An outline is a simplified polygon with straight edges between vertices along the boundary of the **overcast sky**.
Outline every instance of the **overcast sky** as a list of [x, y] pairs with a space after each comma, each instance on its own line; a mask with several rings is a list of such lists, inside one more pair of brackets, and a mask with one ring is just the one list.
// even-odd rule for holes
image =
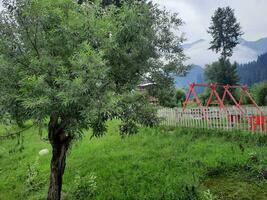
[[[235, 9], [235, 13], [238, 21], [241, 23], [242, 29], [245, 33], [243, 37], [247, 40], [256, 40], [263, 37], [267, 37], [267, 0], [152, 0], [155, 2], [165, 7], [169, 10], [173, 12], [178, 12], [185, 23], [181, 30], [186, 33], [186, 36], [189, 42], [191, 42], [200, 39], [208, 39], [207, 29], [210, 23], [210, 19], [214, 12], [217, 7], [221, 6], [229, 6]], [[0, 0], [0, 10], [2, 7], [2, 0]]]
[[255, 40], [259, 39], [263, 37], [267, 37], [267, 0], [152, 0], [155, 2], [166, 7], [169, 10], [173, 12], [178, 12], [185, 23], [182, 29], [182, 31], [186, 33], [186, 36], [189, 42], [191, 42], [200, 39], [208, 39], [207, 30], [210, 24], [210, 19], [214, 12], [217, 7], [229, 6], [235, 10], [236, 19], [240, 22], [243, 32], [246, 33], [242, 36], [247, 40]]

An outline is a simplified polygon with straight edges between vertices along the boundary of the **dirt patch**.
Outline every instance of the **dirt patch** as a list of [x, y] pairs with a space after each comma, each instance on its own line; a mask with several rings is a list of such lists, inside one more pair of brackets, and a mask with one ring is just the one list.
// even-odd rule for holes
[[246, 175], [240, 174], [235, 174], [230, 176], [226, 176], [220, 175], [221, 176], [212, 177], [204, 181], [201, 186], [201, 190], [210, 190], [210, 191], [215, 197], [215, 199], [222, 200], [267, 200], [267, 181], [265, 181], [253, 180], [246, 177]]

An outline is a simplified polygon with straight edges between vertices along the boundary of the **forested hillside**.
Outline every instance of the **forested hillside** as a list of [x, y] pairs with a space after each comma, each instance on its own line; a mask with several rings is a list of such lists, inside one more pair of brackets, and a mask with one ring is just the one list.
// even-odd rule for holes
[[258, 57], [257, 61], [252, 62], [245, 64], [239, 65], [238, 68], [238, 73], [240, 77], [240, 82], [244, 84], [246, 84], [250, 86], [254, 84], [262, 81], [267, 80], [267, 53], [265, 53]]
[[188, 87], [189, 84], [193, 82], [199, 83], [203, 83], [204, 81], [204, 70], [201, 66], [195, 65], [193, 65], [191, 70], [185, 75], [187, 76], [181, 77], [183, 76], [178, 76], [175, 78], [176, 86], [177, 87], [179, 88]]
[[[240, 84], [244, 84], [250, 86], [254, 85], [253, 84], [261, 82], [267, 80], [267, 53], [261, 54], [263, 55], [258, 56], [257, 60], [244, 64], [238, 64], [237, 71], [238, 75], [240, 79]], [[196, 82], [196, 83], [200, 83], [204, 82], [204, 69], [201, 67], [197, 65], [193, 65], [192, 69], [189, 72], [185, 77], [176, 77], [175, 79], [176, 83], [176, 87], [188, 87], [189, 83]]]

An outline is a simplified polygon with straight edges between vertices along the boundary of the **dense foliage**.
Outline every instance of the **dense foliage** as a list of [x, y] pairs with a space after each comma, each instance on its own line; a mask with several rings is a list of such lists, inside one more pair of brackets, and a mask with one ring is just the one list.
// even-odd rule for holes
[[215, 12], [211, 19], [211, 25], [209, 28], [208, 33], [212, 36], [212, 40], [210, 43], [211, 45], [209, 49], [210, 49], [216, 52], [216, 53], [220, 52], [221, 54], [221, 58], [226, 59], [227, 57], [231, 57], [233, 53], [233, 49], [239, 42], [239, 37], [243, 34], [241, 30], [240, 24], [238, 23], [236, 18], [234, 14], [234, 10], [233, 9], [229, 7], [225, 7], [223, 8], [219, 7]]
[[158, 102], [159, 105], [165, 107], [174, 107], [176, 106], [175, 91], [175, 87], [171, 82], [164, 80], [166, 81], [165, 84], [167, 85], [154, 85], [148, 89], [148, 93], [149, 95], [157, 98]]
[[238, 65], [238, 66], [237, 70], [240, 77], [240, 79], [241, 83], [251, 86], [255, 83], [259, 83], [259, 82], [267, 80], [267, 53], [263, 54], [258, 57], [257, 61], [255, 61], [245, 64]]
[[60, 194], [65, 165], [66, 153], [75, 138], [81, 138], [84, 129], [93, 128], [93, 136], [99, 137], [106, 132], [106, 121], [115, 117], [121, 119], [120, 134], [131, 134], [136, 133], [138, 128], [137, 124], [151, 126], [157, 123], [155, 110], [151, 108], [143, 96], [133, 92], [138, 84], [147, 79], [161, 87], [167, 82], [171, 86], [173, 74], [185, 73], [187, 67], [183, 65], [184, 55], [181, 46], [184, 38], [175, 36], [173, 31], [178, 30], [182, 22], [177, 16], [160, 9], [155, 5], [141, 1], [131, 1], [123, 3], [118, 7], [112, 5], [103, 7], [100, 1], [79, 3], [72, 0], [6, 0], [0, 18], [0, 102], [2, 115], [9, 115], [11, 119], [22, 125], [27, 120], [32, 119], [35, 125], [44, 126], [48, 118], [48, 138], [53, 150], [53, 154], [51, 162], [51, 173], [48, 199], [60, 199]]
[[[204, 73], [205, 79], [208, 83], [216, 83], [224, 85], [230, 84], [228, 85], [235, 85], [239, 82], [239, 78], [237, 74], [237, 63], [231, 64], [228, 58], [227, 60], [220, 59], [220, 60], [210, 65], [207, 65]], [[219, 91], [221, 95], [222, 93], [222, 89]]]
[[267, 106], [267, 81], [266, 81], [253, 85], [252, 90], [253, 95], [256, 101], [259, 106]]
[[217, 83], [225, 85], [227, 84], [234, 85], [238, 83], [239, 79], [237, 73], [236, 74], [237, 68], [237, 63], [231, 64], [229, 60], [223, 61], [225, 60], [220, 59], [219, 61], [215, 62], [211, 65], [207, 65], [204, 73], [206, 81], [207, 81], [211, 83]]
[[176, 100], [177, 107], [180, 103], [181, 107], [183, 106], [183, 102], [184, 102], [186, 98], [186, 94], [184, 90], [182, 89], [177, 89], [176, 92], [175, 96]]
[[173, 86], [166, 87], [166, 88], [159, 89], [158, 90], [157, 85], [156, 85], [148, 89], [148, 94], [153, 96], [157, 98], [159, 106], [172, 108], [180, 106], [182, 107], [186, 95], [184, 90], [182, 89], [177, 89]]

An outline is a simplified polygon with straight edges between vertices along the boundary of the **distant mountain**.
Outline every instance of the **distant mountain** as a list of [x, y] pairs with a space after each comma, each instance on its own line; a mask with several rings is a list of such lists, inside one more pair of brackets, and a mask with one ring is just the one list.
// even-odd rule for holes
[[204, 39], [199, 39], [201, 40], [198, 40], [192, 43], [184, 44], [183, 47], [184, 49], [188, 49], [199, 43], [201, 43], [205, 41]]
[[240, 40], [240, 44], [244, 46], [246, 46], [255, 51], [260, 55], [266, 53], [267, 51], [267, 38], [263, 38], [256, 41], [247, 41], [241, 38]]
[[[263, 38], [256, 41], [247, 41], [241, 38], [240, 40], [240, 44], [235, 48], [234, 53], [231, 59], [231, 61], [239, 63], [247, 63], [256, 60], [258, 56], [262, 54], [267, 52], [267, 37]], [[201, 39], [192, 43], [184, 44], [183, 46], [185, 53], [189, 58], [188, 63], [193, 64], [199, 65], [203, 67], [207, 64], [209, 64], [217, 60], [218, 60], [219, 55], [218, 55], [210, 50], [207, 49], [210, 47], [209, 41]]]
[[[264, 81], [267, 81], [267, 53], [265, 53], [257, 57], [257, 61], [253, 61], [245, 64], [238, 64], [237, 71], [238, 74], [240, 78], [240, 83], [246, 85], [251, 86], [256, 83]], [[205, 82], [204, 77], [204, 69], [201, 67], [197, 65], [193, 65], [192, 69], [189, 72], [186, 76], [182, 77], [176, 77], [175, 80], [175, 84], [177, 88], [188, 88], [189, 84], [194, 82], [197, 83], [203, 83]], [[203, 90], [198, 88], [197, 92], [199, 93], [203, 92]]]
[[[238, 68], [238, 73], [241, 79], [241, 84], [251, 85], [255, 83], [260, 81], [267, 80], [267, 37], [254, 41], [247, 41], [241, 38], [240, 43], [235, 49], [233, 56], [230, 61], [239, 63]], [[184, 77], [176, 77], [176, 87], [183, 88], [187, 88], [189, 84], [193, 82], [200, 83], [204, 82], [204, 68], [206, 64], [209, 64], [217, 60], [219, 56], [210, 50], [208, 50], [210, 45], [208, 41], [201, 39], [194, 42], [183, 45], [184, 50], [187, 56], [190, 57], [188, 64], [194, 64], [190, 72]], [[202, 92], [200, 89], [198, 92]]]
[[246, 64], [239, 65], [237, 70], [241, 80], [240, 80], [242, 84], [245, 84], [249, 86], [254, 85], [252, 84], [267, 80], [267, 53], [263, 54], [264, 55], [259, 56], [257, 60]]
[[[177, 88], [186, 88], [190, 85], [189, 84], [194, 82], [197, 83], [203, 83], [204, 81], [204, 69], [201, 67], [197, 65], [193, 65], [192, 68], [186, 76], [182, 77], [176, 77], [175, 79], [175, 83]], [[202, 89], [198, 89], [197, 93], [198, 92], [202, 92]]]

